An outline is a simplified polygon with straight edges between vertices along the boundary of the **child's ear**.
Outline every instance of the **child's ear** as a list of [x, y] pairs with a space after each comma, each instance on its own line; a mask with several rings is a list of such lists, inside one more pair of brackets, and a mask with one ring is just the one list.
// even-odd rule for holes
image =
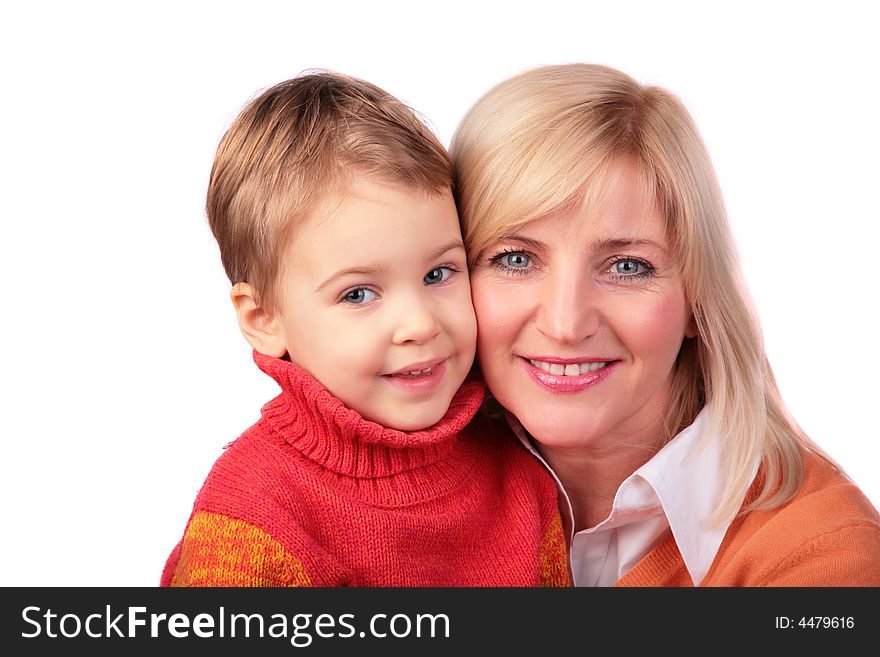
[[279, 319], [276, 314], [266, 310], [257, 303], [255, 293], [252, 287], [246, 283], [238, 283], [233, 286], [230, 295], [231, 301], [235, 307], [241, 332], [255, 350], [265, 355], [280, 358], [284, 356], [287, 352], [281, 332]]

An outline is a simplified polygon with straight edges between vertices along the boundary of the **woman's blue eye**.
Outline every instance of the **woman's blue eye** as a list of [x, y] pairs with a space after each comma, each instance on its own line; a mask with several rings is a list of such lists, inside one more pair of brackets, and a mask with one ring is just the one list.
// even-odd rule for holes
[[528, 267], [530, 264], [530, 258], [523, 253], [515, 252], [502, 254], [501, 259], [502, 263], [507, 266], [512, 268], [521, 269]]
[[510, 250], [497, 253], [488, 259], [491, 266], [497, 269], [499, 273], [507, 275], [523, 275], [531, 273], [533, 269], [538, 265], [533, 265], [532, 256], [526, 252], [520, 251]]
[[623, 257], [613, 261], [606, 271], [611, 275], [612, 279], [623, 283], [640, 281], [652, 277], [655, 271], [654, 267], [646, 261], [630, 257]]
[[614, 273], [622, 275], [635, 275], [641, 273], [640, 269], [644, 268], [644, 265], [640, 262], [633, 260], [622, 260], [614, 263], [613, 268]]
[[450, 267], [437, 267], [428, 272], [424, 277], [423, 280], [426, 285], [434, 285], [446, 281], [452, 275], [453, 271]]
[[364, 288], [357, 288], [347, 292], [343, 297], [344, 302], [352, 304], [363, 304], [376, 298], [376, 293]]

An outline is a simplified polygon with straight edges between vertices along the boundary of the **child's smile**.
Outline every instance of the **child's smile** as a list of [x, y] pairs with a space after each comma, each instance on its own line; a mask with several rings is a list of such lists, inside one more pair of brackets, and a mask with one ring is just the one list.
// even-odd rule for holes
[[476, 324], [471, 303], [466, 258], [454, 203], [449, 191], [434, 196], [363, 179], [341, 193], [327, 197], [295, 233], [284, 253], [279, 280], [279, 308], [274, 320], [291, 359], [314, 376], [337, 397], [366, 418], [391, 428], [413, 430], [429, 427], [443, 417], [452, 398], [472, 366], [476, 336]]

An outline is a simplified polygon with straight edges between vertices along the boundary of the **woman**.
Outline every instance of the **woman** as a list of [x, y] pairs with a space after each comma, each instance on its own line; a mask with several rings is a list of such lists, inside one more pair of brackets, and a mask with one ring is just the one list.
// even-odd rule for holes
[[617, 70], [594, 65], [561, 65], [530, 70], [492, 88], [466, 115], [451, 141], [459, 208], [470, 256], [472, 292], [479, 326], [478, 358], [489, 387], [517, 435], [553, 471], [562, 489], [575, 585], [691, 586], [795, 586], [880, 585], [880, 516], [863, 494], [804, 434], [784, 407], [763, 349], [759, 326], [748, 300], [716, 178], [698, 132], [682, 103], [663, 89], [642, 86]]

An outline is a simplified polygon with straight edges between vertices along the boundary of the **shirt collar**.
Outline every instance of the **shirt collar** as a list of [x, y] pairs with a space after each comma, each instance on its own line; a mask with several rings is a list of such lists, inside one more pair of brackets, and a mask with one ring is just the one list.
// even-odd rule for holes
[[[709, 570], [727, 530], [734, 516], [725, 519], [723, 523], [711, 525], [706, 521], [717, 507], [724, 486], [723, 473], [721, 466], [722, 446], [718, 433], [711, 431], [708, 410], [704, 408], [691, 425], [684, 429], [665, 445], [647, 462], [621, 483], [616, 493], [611, 514], [601, 523], [585, 532], [615, 529], [653, 515], [664, 514], [694, 585], [698, 586]], [[535, 449], [526, 431], [516, 419], [508, 413], [508, 422], [522, 443], [550, 469], [546, 462]], [[555, 473], [553, 474], [566, 502], [570, 520], [572, 514], [571, 503]]]
[[708, 411], [704, 408], [691, 425], [679, 433], [621, 485], [619, 493], [627, 488], [631, 479], [639, 477], [650, 485], [658, 499], [694, 585], [698, 586], [710, 568], [733, 517], [726, 518], [722, 524], [709, 525], [707, 521], [719, 503], [724, 484], [721, 465], [722, 445], [716, 431], [708, 435], [709, 423]]

